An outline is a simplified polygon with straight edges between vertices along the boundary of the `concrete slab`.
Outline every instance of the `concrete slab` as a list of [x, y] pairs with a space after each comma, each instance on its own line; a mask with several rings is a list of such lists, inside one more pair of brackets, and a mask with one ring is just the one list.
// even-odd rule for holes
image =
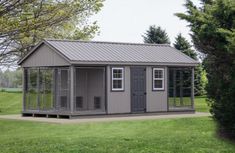
[[17, 120], [24, 121], [43, 122], [48, 123], [65, 124], [69, 124], [86, 123], [101, 122], [120, 121], [125, 121], [144, 120], [151, 120], [162, 119], [185, 118], [196, 117], [211, 116], [211, 114], [209, 113], [195, 112], [197, 113], [183, 113], [185, 114], [173, 113], [167, 114], [162, 113], [138, 114], [134, 114], [114, 115], [109, 115], [89, 116], [82, 116], [75, 119], [59, 119], [55, 118], [35, 117], [22, 117], [21, 114], [13, 115], [0, 115], [0, 119]]

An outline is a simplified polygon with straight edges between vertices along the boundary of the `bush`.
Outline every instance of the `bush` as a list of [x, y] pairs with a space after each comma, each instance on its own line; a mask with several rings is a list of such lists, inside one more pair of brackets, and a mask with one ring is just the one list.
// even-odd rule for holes
[[2, 88], [1, 90], [0, 88], [0, 92], [6, 92], [6, 90]]
[[208, 72], [210, 68], [210, 72], [208, 78], [209, 82], [207, 86], [208, 96], [211, 106], [211, 111], [210, 111], [214, 116], [214, 117], [219, 123], [219, 128], [222, 132], [235, 138], [235, 71], [233, 67], [226, 67], [225, 65], [221, 64], [218, 68], [217, 66], [217, 71], [208, 67], [213, 66], [214, 68], [214, 65], [207, 65], [208, 69]]

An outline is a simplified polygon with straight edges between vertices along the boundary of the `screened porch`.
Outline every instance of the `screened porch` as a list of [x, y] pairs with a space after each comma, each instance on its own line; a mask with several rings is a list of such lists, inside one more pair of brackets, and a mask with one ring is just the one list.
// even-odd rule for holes
[[190, 68], [184, 67], [169, 67], [168, 70], [168, 110], [171, 111], [194, 110], [194, 68], [188, 67]]
[[105, 67], [72, 67], [44, 67], [28, 68], [24, 68], [24, 84], [23, 115], [42, 116], [47, 116], [47, 117], [60, 115], [63, 116], [77, 115], [88, 114], [102, 114], [106, 112], [105, 105]]

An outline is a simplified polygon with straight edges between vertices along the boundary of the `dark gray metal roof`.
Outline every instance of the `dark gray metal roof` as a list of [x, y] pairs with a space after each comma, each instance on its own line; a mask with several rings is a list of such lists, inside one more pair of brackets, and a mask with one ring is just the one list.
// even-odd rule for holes
[[167, 65], [175, 65], [179, 64], [188, 65], [197, 65], [198, 62], [182, 53], [169, 45], [161, 44], [148, 44], [126, 43], [106, 42], [86, 41], [82, 41], [60, 40], [48, 40], [48, 39], [43, 42], [56, 50], [72, 63], [85, 63], [89, 64], [90, 63], [97, 64], [101, 63], [106, 64], [111, 64], [118, 63], [127, 64], [138, 63], [153, 64], [159, 63]]

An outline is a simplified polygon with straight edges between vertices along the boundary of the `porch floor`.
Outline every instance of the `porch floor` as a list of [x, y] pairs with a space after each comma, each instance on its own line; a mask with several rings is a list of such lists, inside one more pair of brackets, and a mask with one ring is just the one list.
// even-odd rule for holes
[[72, 120], [64, 119], [60, 119], [40, 117], [22, 117], [22, 115], [21, 114], [13, 115], [0, 115], [0, 119], [5, 119], [20, 120], [25, 121], [44, 122], [48, 123], [65, 124], [71, 124], [84, 123], [101, 122], [120, 121], [140, 120], [150, 120], [161, 119], [180, 118], [196, 117], [211, 116], [211, 114], [209, 113], [195, 112], [197, 113], [189, 112], [180, 113], [172, 112], [167, 112], [165, 113], [155, 113], [135, 114], [130, 114], [114, 115], [110, 115], [82, 116], [76, 117], [76, 119], [70, 119]]

